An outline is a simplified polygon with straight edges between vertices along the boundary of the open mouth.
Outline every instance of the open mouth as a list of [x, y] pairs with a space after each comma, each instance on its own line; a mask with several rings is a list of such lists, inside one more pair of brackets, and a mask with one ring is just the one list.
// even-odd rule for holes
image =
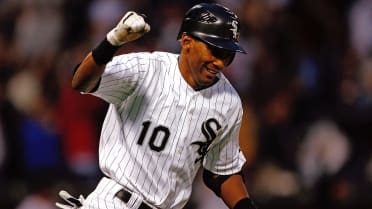
[[206, 70], [210, 73], [215, 75], [219, 73], [219, 72], [214, 70], [207, 67], [206, 66]]

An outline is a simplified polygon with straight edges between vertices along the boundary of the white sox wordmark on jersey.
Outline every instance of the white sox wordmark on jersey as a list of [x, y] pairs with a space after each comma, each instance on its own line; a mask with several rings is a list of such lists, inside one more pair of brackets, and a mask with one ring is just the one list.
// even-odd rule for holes
[[120, 201], [114, 201], [113, 206], [105, 206], [104, 199], [113, 197], [123, 186], [151, 205], [161, 208], [182, 208], [186, 203], [191, 193], [192, 183], [201, 165], [206, 169], [216, 174], [223, 175], [230, 175], [240, 171], [245, 161], [244, 157], [239, 148], [238, 137], [242, 112], [241, 101], [237, 93], [221, 72], [219, 76], [219, 81], [211, 87], [198, 91], [191, 88], [182, 77], [178, 65], [178, 54], [163, 52], [124, 54], [113, 58], [107, 65], [97, 90], [91, 94], [106, 100], [110, 105], [102, 129], [99, 150], [99, 161], [101, 169], [108, 177], [101, 181], [94, 192], [88, 196], [83, 208], [97, 207], [104, 208], [128, 208]]

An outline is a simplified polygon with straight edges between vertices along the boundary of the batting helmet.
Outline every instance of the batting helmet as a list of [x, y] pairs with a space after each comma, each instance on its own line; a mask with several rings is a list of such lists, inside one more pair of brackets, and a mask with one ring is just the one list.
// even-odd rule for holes
[[204, 42], [215, 47], [237, 52], [246, 53], [244, 49], [239, 45], [238, 41], [239, 37], [240, 25], [237, 15], [227, 8], [219, 4], [213, 3], [202, 3], [194, 6], [186, 12], [178, 34], [177, 39], [180, 39], [184, 33], [199, 39]]

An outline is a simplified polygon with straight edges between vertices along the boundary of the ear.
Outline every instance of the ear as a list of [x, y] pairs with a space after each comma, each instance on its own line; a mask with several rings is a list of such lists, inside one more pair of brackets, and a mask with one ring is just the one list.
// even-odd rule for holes
[[180, 41], [180, 43], [183, 49], [189, 49], [191, 44], [193, 41], [192, 37], [190, 37], [190, 36], [186, 34], [182, 34]]

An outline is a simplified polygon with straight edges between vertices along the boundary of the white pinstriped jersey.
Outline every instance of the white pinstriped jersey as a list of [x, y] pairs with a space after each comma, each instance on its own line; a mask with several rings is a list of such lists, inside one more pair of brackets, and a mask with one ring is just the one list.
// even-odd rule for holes
[[160, 208], [181, 208], [188, 202], [192, 189], [192, 183], [201, 165], [214, 173], [224, 175], [232, 174], [240, 171], [245, 161], [244, 157], [239, 148], [238, 136], [243, 112], [240, 97], [223, 74], [219, 74], [220, 80], [211, 87], [198, 91], [193, 90], [182, 77], [178, 67], [178, 54], [160, 52], [146, 53], [127, 54], [118, 56], [108, 63], [97, 90], [92, 94], [101, 98], [110, 103], [106, 117], [103, 124], [99, 149], [99, 161], [101, 169], [106, 175], [120, 184], [144, 197], [146, 201]]

